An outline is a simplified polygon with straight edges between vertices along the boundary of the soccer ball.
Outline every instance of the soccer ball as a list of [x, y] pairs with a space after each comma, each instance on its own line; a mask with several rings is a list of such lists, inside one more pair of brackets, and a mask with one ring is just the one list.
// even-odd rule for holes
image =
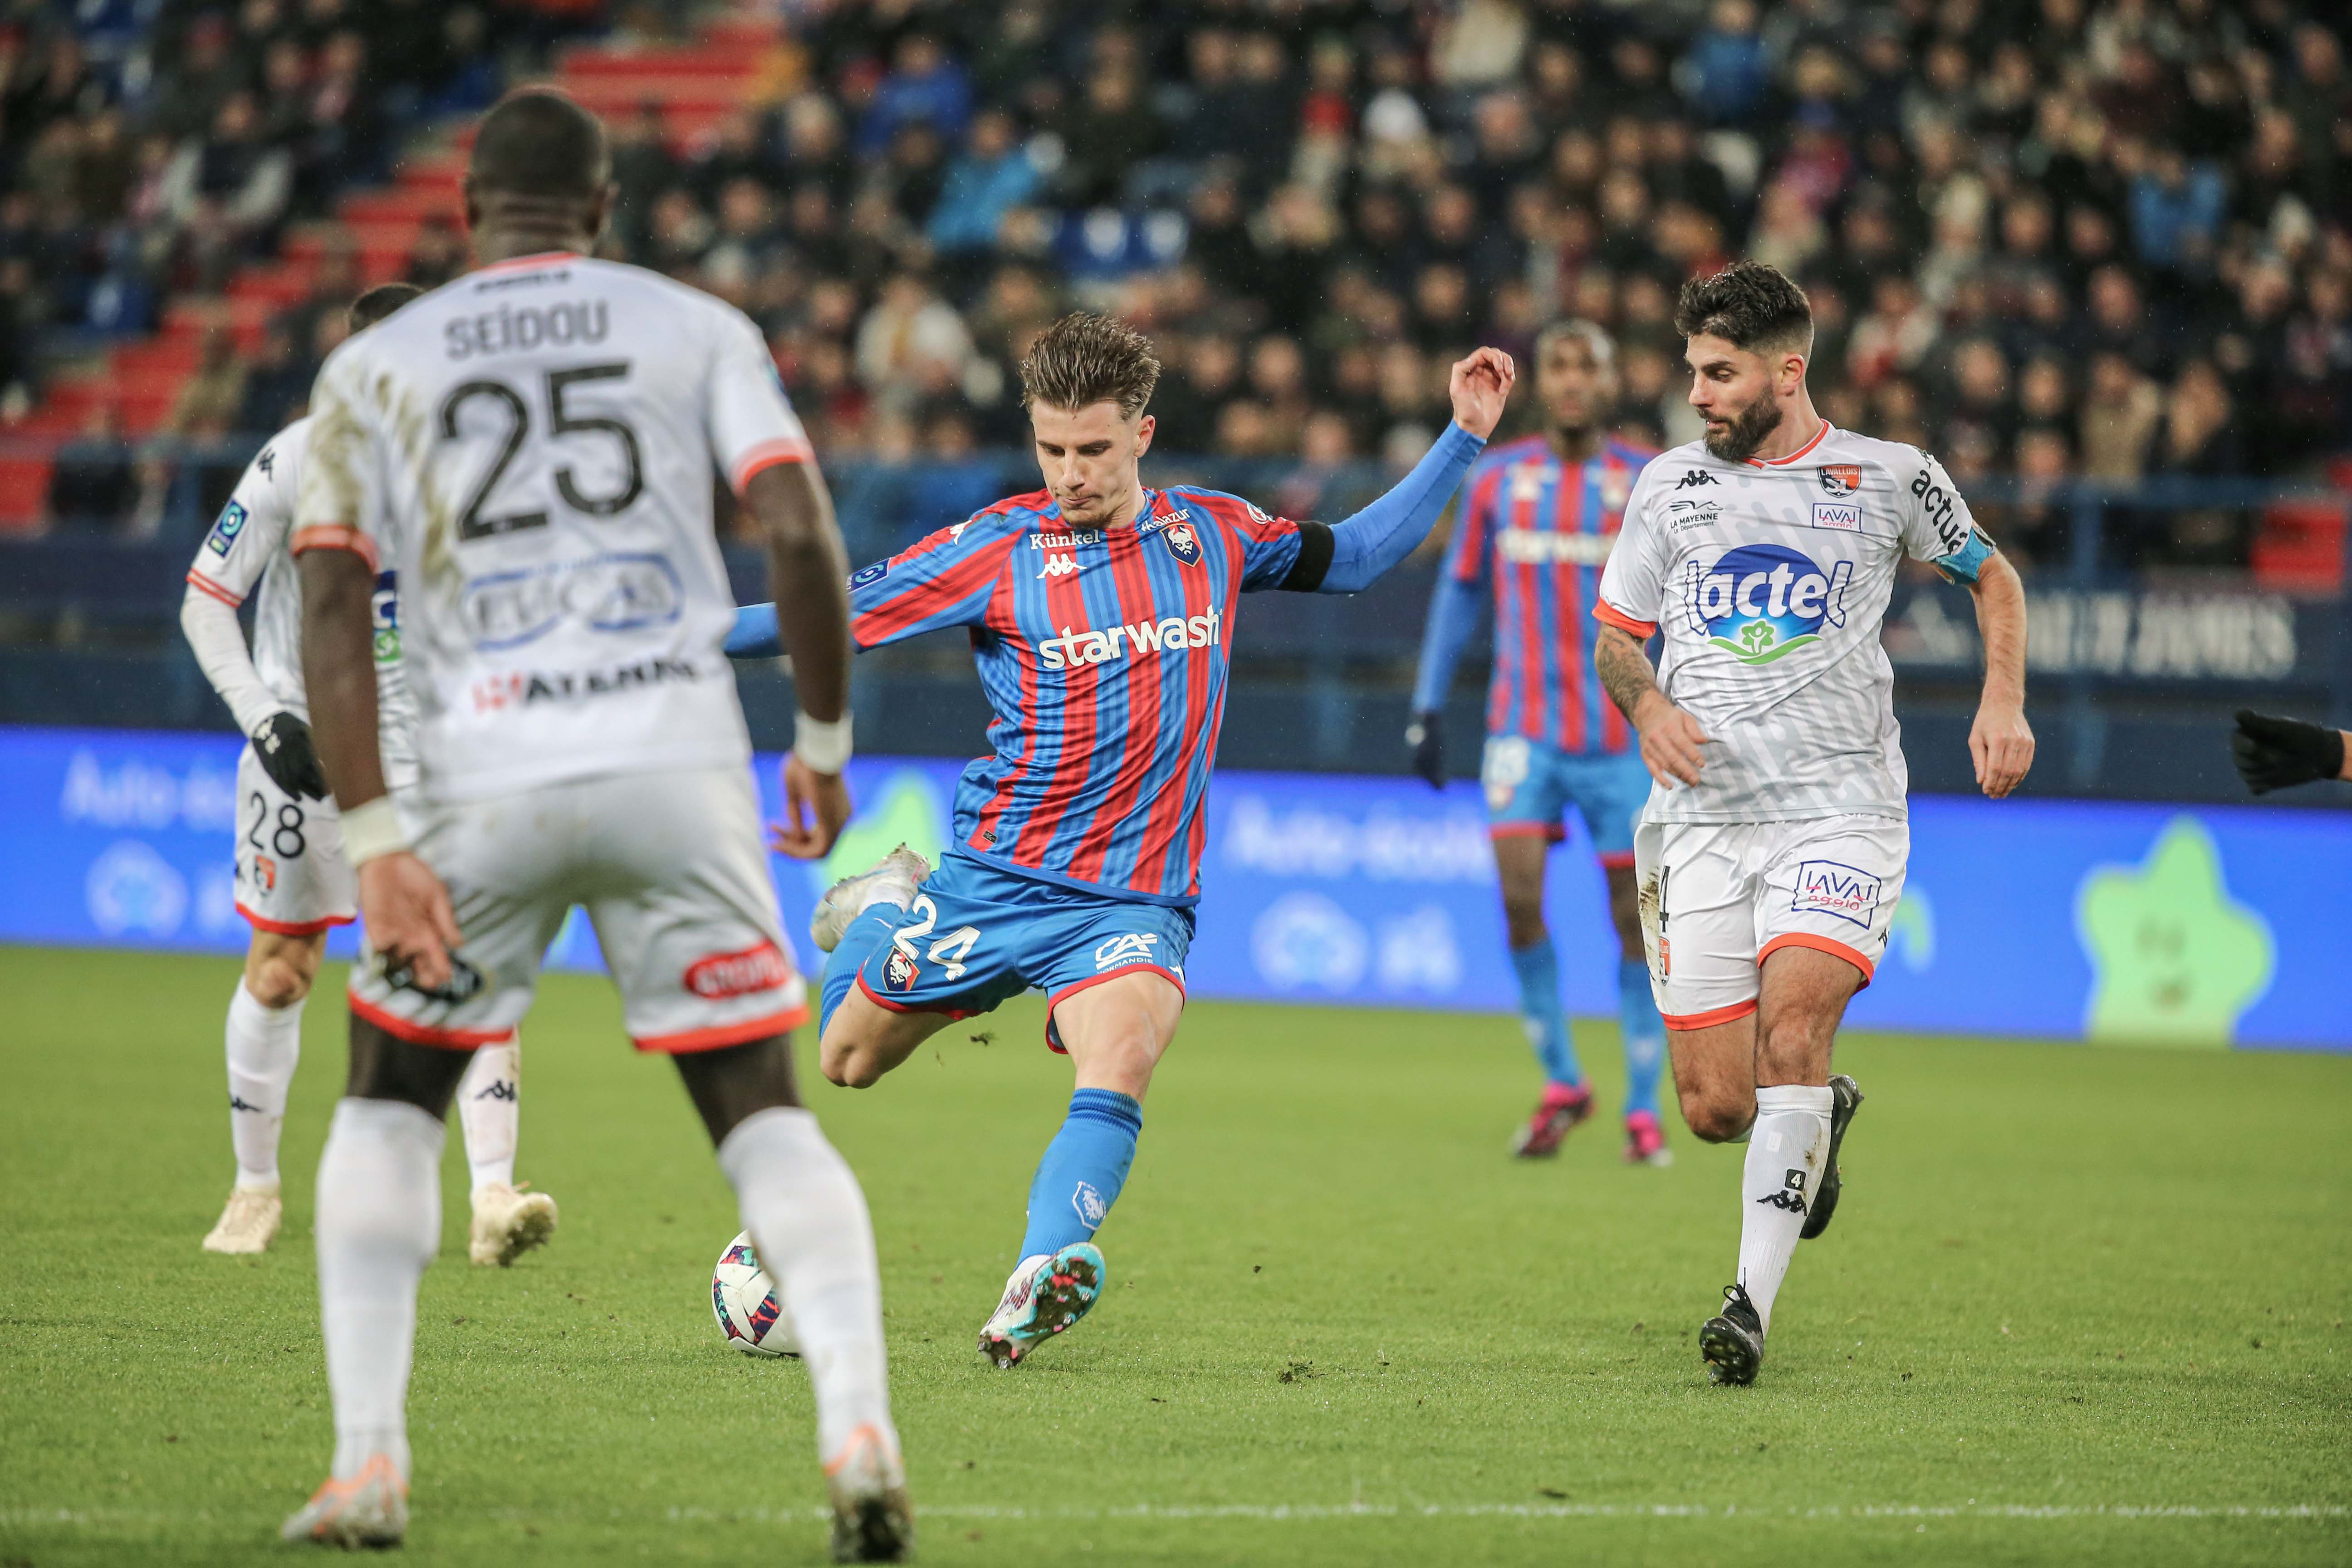
[[799, 1356], [801, 1352], [777, 1285], [759, 1265], [748, 1230], [735, 1237], [717, 1262], [712, 1279], [712, 1306], [717, 1323], [727, 1341], [748, 1356]]

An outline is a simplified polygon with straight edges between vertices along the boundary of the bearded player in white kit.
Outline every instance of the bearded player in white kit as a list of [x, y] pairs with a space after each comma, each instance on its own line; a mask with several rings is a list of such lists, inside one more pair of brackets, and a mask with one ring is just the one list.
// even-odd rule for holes
[[[805, 989], [780, 926], [751, 775], [749, 740], [722, 645], [735, 613], [711, 514], [714, 465], [762, 530], [801, 707], [778, 847], [806, 858], [825, 854], [848, 815], [846, 559], [820, 476], [760, 332], [740, 312], [650, 271], [589, 259], [613, 201], [603, 128], [567, 99], [528, 90], [485, 116], [470, 154], [464, 197], [478, 267], [329, 357], [313, 398], [311, 447], [293, 537], [304, 589], [304, 657], [320, 751], [338, 800], [368, 944], [351, 978], [351, 1078], [320, 1165], [317, 1225], [322, 1318], [338, 1441], [331, 1477], [283, 1533], [340, 1545], [393, 1543], [404, 1535], [410, 1455], [404, 1421], [418, 1282], [432, 1250], [443, 1114], [470, 1051], [513, 1028], [529, 1006], [541, 954], [572, 903], [585, 905], [623, 997], [625, 1027], [638, 1048], [674, 1057], [805, 1352], [841, 1561], [898, 1561], [912, 1545], [912, 1523], [888, 1402], [875, 1244], [859, 1184], [797, 1099], [788, 1033], [807, 1017]], [[369, 651], [368, 596], [379, 564], [398, 571], [404, 668], [419, 707], [420, 798], [413, 837], [384, 793]]]
[[[312, 742], [300, 663], [300, 591], [289, 538], [310, 431], [307, 416], [272, 437], [248, 466], [189, 568], [181, 624], [200, 666], [250, 741], [238, 763], [235, 904], [252, 928], [244, 973], [226, 1016], [226, 1040], [236, 1179], [221, 1217], [201, 1244], [215, 1254], [263, 1252], [280, 1228], [282, 1211], [278, 1157], [286, 1104], [299, 1059], [303, 1005], [325, 951], [327, 931], [355, 918], [356, 883], [341, 852], [338, 816]], [[513, 1037], [478, 1048], [456, 1094], [472, 1179], [470, 1257], [476, 1264], [507, 1265], [552, 1235], [558, 1209], [549, 1194], [520, 1190], [513, 1180], [519, 1120], [520, 1045]], [[389, 571], [379, 574], [371, 604], [385, 781], [395, 793], [414, 786], [415, 709], [400, 671], [396, 582]], [[424, 292], [414, 285], [393, 282], [365, 291], [349, 309], [352, 333], [368, 329]], [[254, 645], [249, 652], [236, 614], [257, 584]]]
[[[1969, 742], [1981, 790], [1999, 799], [2024, 778], [2034, 746], [2022, 710], [2026, 617], [2021, 580], [1974, 522], [1941, 465], [1916, 448], [1834, 430], [1814, 409], [1804, 384], [1813, 323], [1803, 291], [1771, 266], [1743, 261], [1685, 286], [1676, 313], [1706, 437], [1652, 460], [1636, 483], [1601, 586], [1594, 665], [1612, 700], [1637, 729], [1654, 786], [1636, 833], [1636, 872], [1646, 952], [1686, 1123], [1704, 1141], [1747, 1140], [1738, 1277], [1699, 1342], [1715, 1382], [1745, 1385], [1757, 1377], [1776, 1297], [1798, 1242], [1825, 1230], [1839, 1201], [1838, 1151], [1862, 1096], [1851, 1077], [1829, 1073], [1834, 1035], [1850, 998], [1870, 981], [1903, 887], [1908, 847], [1906, 771], [1880, 632], [1898, 564], [1907, 554], [1971, 590], [1988, 669]], [[1664, 654], [1654, 674], [1643, 645], [1663, 631]]]

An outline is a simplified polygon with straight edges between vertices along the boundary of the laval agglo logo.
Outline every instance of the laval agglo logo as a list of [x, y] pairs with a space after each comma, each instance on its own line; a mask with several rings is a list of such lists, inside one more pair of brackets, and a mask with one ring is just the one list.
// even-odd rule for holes
[[1851, 562], [1836, 562], [1827, 573], [1803, 553], [1774, 543], [1733, 548], [1708, 568], [1695, 561], [1689, 563], [1685, 606], [1693, 629], [1747, 665], [1764, 665], [1819, 640], [1823, 625], [1841, 628], [1845, 623], [1844, 595], [1853, 572]]

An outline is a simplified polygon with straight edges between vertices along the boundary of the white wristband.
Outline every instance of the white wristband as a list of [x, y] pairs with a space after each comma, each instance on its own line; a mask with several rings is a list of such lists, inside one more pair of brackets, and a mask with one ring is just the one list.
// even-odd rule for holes
[[373, 858], [409, 850], [411, 846], [391, 795], [385, 795], [356, 807], [342, 810], [340, 815], [341, 836], [346, 863], [355, 870]]
[[814, 772], [832, 775], [840, 774], [852, 754], [852, 719], [846, 711], [837, 721], [817, 721], [804, 711], [796, 711], [793, 754]]

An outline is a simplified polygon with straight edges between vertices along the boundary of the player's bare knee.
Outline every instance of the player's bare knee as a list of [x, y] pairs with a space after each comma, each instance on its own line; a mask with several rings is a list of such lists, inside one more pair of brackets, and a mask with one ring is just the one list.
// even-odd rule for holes
[[246, 973], [246, 988], [264, 1007], [276, 1010], [290, 1007], [305, 1000], [312, 984], [313, 973], [283, 956], [272, 954], [249, 960]]
[[1753, 1094], [1745, 1097], [1710, 1089], [1685, 1089], [1679, 1095], [1685, 1122], [1695, 1136], [1705, 1142], [1719, 1143], [1735, 1141], [1747, 1131], [1754, 1120]]

